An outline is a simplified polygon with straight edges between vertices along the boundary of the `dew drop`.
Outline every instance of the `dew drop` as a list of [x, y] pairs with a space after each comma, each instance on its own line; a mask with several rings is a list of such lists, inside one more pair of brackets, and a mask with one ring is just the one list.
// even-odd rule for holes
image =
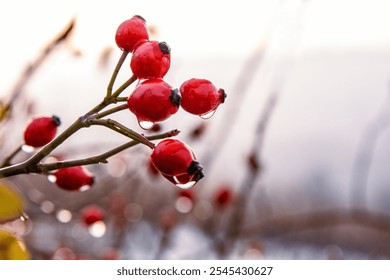
[[31, 146], [27, 145], [23, 145], [22, 148], [23, 151], [27, 153], [31, 153], [33, 152], [35, 148]]
[[177, 187], [181, 188], [182, 189], [188, 189], [192, 187], [196, 184], [196, 181], [190, 181], [186, 183], [181, 183], [176, 176], [173, 176], [173, 180], [175, 181]]
[[203, 119], [208, 119], [210, 118], [215, 114], [216, 110], [212, 110], [214, 111], [211, 111], [202, 115], [199, 116]]
[[139, 126], [144, 129], [146, 130], [150, 129], [154, 126], [154, 122], [146, 121], [139, 121]]
[[49, 182], [54, 183], [55, 183], [57, 179], [56, 176], [51, 174], [52, 175], [48, 175], [47, 178]]
[[91, 189], [91, 185], [85, 185], [81, 187], [80, 187], [78, 191], [83, 192], [87, 191]]

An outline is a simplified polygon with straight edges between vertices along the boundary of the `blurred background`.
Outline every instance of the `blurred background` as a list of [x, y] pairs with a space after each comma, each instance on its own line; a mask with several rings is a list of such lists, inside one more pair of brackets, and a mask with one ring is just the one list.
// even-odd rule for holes
[[[171, 46], [171, 68], [164, 80], [177, 88], [186, 80], [194, 77], [207, 79], [226, 91], [228, 98], [211, 119], [205, 120], [181, 110], [167, 121], [161, 123], [161, 132], [178, 128], [181, 132], [178, 137], [193, 148], [205, 170], [205, 178], [189, 191], [182, 191], [149, 170], [149, 152], [147, 147], [132, 148], [113, 157], [108, 164], [88, 167], [95, 175], [96, 183], [92, 189], [81, 193], [71, 193], [61, 190], [41, 175], [20, 175], [2, 180], [2, 184], [18, 192], [24, 201], [24, 213], [29, 218], [3, 222], [0, 227], [11, 232], [25, 243], [32, 259], [222, 259], [247, 258], [284, 259], [387, 259], [390, 255], [390, 180], [389, 164], [390, 78], [390, 31], [389, 2], [385, 0], [366, 0], [184, 1], [29, 1], [15, 0], [1, 6], [0, 13], [1, 46], [0, 59], [0, 96], [2, 105], [13, 99], [13, 110], [1, 124], [0, 153], [2, 159], [21, 142], [26, 122], [34, 115], [59, 115], [62, 121], [61, 131], [103, 99], [112, 72], [121, 54], [114, 41], [115, 32], [120, 23], [136, 14], [146, 18], [152, 40], [165, 41]], [[97, 154], [124, 143], [126, 139], [103, 128], [92, 128], [78, 132], [51, 155], [61, 159], [76, 159]], [[98, 207], [105, 218], [97, 224], [85, 225], [82, 215], [89, 206]], [[125, 125], [145, 134], [131, 113], [123, 110], [112, 117]], [[70, 35], [47, 51], [47, 46], [74, 20]], [[128, 58], [117, 77], [116, 88], [131, 76]], [[15, 162], [28, 158], [29, 154], [19, 154]], [[122, 96], [131, 94], [130, 87]]]

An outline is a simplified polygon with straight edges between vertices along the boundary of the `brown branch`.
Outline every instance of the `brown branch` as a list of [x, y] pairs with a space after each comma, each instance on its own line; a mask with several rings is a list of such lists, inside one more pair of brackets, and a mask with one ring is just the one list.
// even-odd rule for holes
[[128, 54], [128, 52], [127, 51], [123, 51], [121, 56], [114, 70], [108, 85], [107, 89], [106, 98], [107, 98], [111, 97], [113, 86], [119, 72], [119, 71], [123, 64]]
[[12, 110], [14, 102], [19, 98], [23, 91], [25, 87], [39, 68], [52, 52], [55, 48], [68, 38], [74, 28], [76, 20], [74, 17], [61, 32], [49, 43], [35, 59], [35, 60], [28, 64], [22, 72], [15, 84], [10, 93], [10, 99], [7, 103], [3, 105], [4, 109], [7, 113], [3, 113], [0, 119], [1, 122]]
[[154, 148], [154, 144], [149, 141], [146, 137], [123, 125], [116, 121], [111, 119], [93, 119], [88, 122], [88, 123], [92, 125], [97, 125], [104, 126], [113, 130], [118, 133], [130, 138], [151, 148], [152, 149]]
[[[61, 161], [50, 163], [43, 163], [38, 165], [38, 169], [40, 173], [46, 173], [50, 171], [62, 168], [77, 166], [96, 164], [104, 163], [108, 163], [107, 159], [129, 148], [140, 144], [140, 142], [133, 140], [101, 154], [99, 155], [89, 157], [82, 159], [75, 160]], [[149, 140], [156, 140], [175, 136], [179, 134], [179, 130], [171, 130], [171, 131], [164, 133], [156, 135], [145, 137]]]

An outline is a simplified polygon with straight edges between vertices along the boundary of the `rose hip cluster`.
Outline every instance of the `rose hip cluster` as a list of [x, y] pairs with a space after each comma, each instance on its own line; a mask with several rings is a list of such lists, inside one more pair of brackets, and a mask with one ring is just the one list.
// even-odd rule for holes
[[220, 104], [224, 102], [226, 95], [222, 89], [217, 89], [209, 80], [194, 78], [186, 81], [180, 86], [179, 90], [175, 89], [166, 82], [162, 80], [170, 68], [171, 50], [166, 42], [150, 41], [145, 20], [139, 16], [135, 16], [130, 19], [122, 23], [117, 30], [115, 38], [118, 46], [124, 51], [132, 53], [130, 65], [132, 73], [141, 81], [129, 97], [127, 102], [129, 110], [135, 115], [141, 127], [145, 129], [151, 128], [154, 123], [165, 120], [177, 112], [180, 106], [189, 113], [202, 116], [206, 116], [215, 111]]
[[[182, 83], [178, 90], [163, 80], [170, 67], [171, 61], [171, 50], [167, 43], [149, 40], [149, 35], [145, 20], [140, 16], [136, 15], [120, 24], [116, 32], [115, 39], [116, 45], [126, 54], [131, 53], [130, 66], [134, 79], [138, 79], [138, 83], [127, 99], [127, 107], [136, 117], [141, 128], [150, 129], [157, 123], [167, 119], [178, 111], [180, 106], [189, 113], [206, 118], [211, 117], [226, 97], [224, 90], [218, 89], [209, 81], [205, 79], [193, 78]], [[150, 161], [153, 166], [161, 175], [174, 184], [182, 188], [189, 188], [196, 184], [203, 176], [203, 169], [197, 160], [195, 154], [189, 146], [178, 139], [169, 138], [148, 146], [153, 147]], [[71, 191], [79, 191], [87, 189], [93, 184], [94, 177], [84, 166], [77, 166], [59, 169], [51, 174], [54, 180], [61, 189]], [[57, 116], [34, 119], [25, 131], [25, 144], [35, 147], [42, 147], [54, 139], [60, 121]]]
[[[210, 117], [224, 101], [226, 97], [224, 90], [218, 89], [209, 81], [205, 79], [193, 78], [183, 82], [179, 89], [175, 89], [163, 79], [170, 67], [171, 51], [169, 45], [165, 42], [150, 41], [145, 20], [139, 16], [135, 16], [121, 24], [117, 30], [115, 39], [118, 47], [124, 51], [132, 53], [130, 65], [132, 72], [140, 81], [128, 98], [127, 103], [129, 109], [136, 117], [142, 129], [150, 129], [154, 124], [165, 120], [178, 111], [180, 106], [187, 112], [206, 118]], [[174, 139], [165, 139], [156, 144], [151, 156], [151, 163], [164, 177], [174, 184], [182, 188], [190, 188], [203, 177], [203, 170], [191, 148], [180, 140]]]

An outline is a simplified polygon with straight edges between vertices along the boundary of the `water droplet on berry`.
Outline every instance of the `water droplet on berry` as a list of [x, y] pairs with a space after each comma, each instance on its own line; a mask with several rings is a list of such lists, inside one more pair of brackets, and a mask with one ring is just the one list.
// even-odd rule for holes
[[144, 129], [147, 130], [153, 127], [154, 123], [155, 122], [145, 121], [139, 121], [139, 126]]
[[98, 238], [102, 237], [105, 234], [106, 230], [106, 226], [104, 222], [103, 221], [99, 221], [92, 224], [92, 225], [88, 227], [88, 231], [93, 237]]
[[57, 179], [57, 177], [55, 175], [51, 174], [47, 176], [48, 181], [52, 183], [55, 183]]
[[91, 189], [91, 185], [85, 185], [81, 187], [78, 189], [78, 191], [83, 192], [87, 191], [87, 190]]
[[203, 119], [208, 119], [210, 118], [215, 114], [216, 110], [212, 110], [214, 111], [211, 111], [202, 115], [199, 116]]
[[175, 181], [177, 187], [181, 188], [182, 189], [188, 189], [192, 187], [196, 184], [196, 181], [190, 181], [186, 183], [184, 183], [180, 182], [176, 176], [173, 176], [173, 180]]
[[22, 145], [22, 150], [27, 153], [31, 153], [33, 152], [35, 148], [31, 146], [27, 145]]

